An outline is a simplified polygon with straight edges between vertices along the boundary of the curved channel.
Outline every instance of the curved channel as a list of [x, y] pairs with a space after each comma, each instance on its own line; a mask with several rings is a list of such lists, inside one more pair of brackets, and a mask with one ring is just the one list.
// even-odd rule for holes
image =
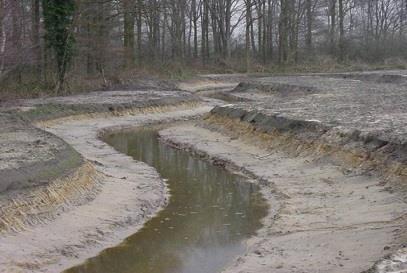
[[156, 129], [140, 129], [134, 132], [118, 133], [106, 137], [105, 141], [119, 151], [127, 154], [156, 168], [162, 177], [168, 180], [171, 196], [168, 206], [155, 217], [148, 221], [140, 231], [129, 237], [120, 245], [106, 250], [82, 264], [64, 272], [66, 273], [212, 273], [219, 272], [237, 256], [245, 253], [245, 241], [261, 227], [261, 220], [267, 213], [267, 205], [260, 193], [258, 186], [248, 182], [243, 178], [195, 157], [184, 151], [178, 150], [161, 143]]

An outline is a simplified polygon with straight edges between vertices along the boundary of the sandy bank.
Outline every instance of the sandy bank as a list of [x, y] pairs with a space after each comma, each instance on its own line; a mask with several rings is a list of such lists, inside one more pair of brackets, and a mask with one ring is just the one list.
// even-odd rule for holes
[[[271, 207], [270, 216], [264, 219], [264, 227], [257, 236], [249, 241], [247, 254], [237, 259], [225, 272], [241, 273], [258, 272], [353, 272], [403, 272], [407, 267], [406, 235], [407, 188], [405, 184], [407, 166], [406, 123], [407, 103], [403, 82], [394, 84], [381, 77], [359, 76], [349, 79], [340, 75], [327, 75], [300, 77], [272, 77], [250, 80], [232, 90], [236, 78], [221, 78], [209, 75], [199, 83], [186, 84], [184, 88], [216, 99], [229, 99], [240, 103], [215, 108], [199, 126], [179, 125], [161, 132], [163, 140], [177, 147], [188, 150], [234, 171], [243, 173], [258, 181]], [[0, 145], [0, 159], [11, 164], [18, 164], [27, 147], [40, 156], [23, 158], [29, 163], [47, 158], [54, 162], [60, 152], [57, 148], [66, 147], [80, 152], [74, 170], [83, 169], [81, 173], [69, 172], [53, 189], [50, 179], [37, 180], [48, 187], [39, 194], [38, 204], [45, 200], [57, 208], [46, 212], [47, 206], [35, 206], [46, 221], [38, 220], [27, 228], [26, 223], [22, 225], [25, 231], [0, 237], [0, 272], [56, 272], [77, 263], [107, 247], [115, 245], [127, 236], [135, 232], [166, 203], [167, 194], [164, 183], [154, 169], [117, 152], [97, 138], [107, 132], [154, 123], [187, 119], [207, 112], [212, 108], [204, 105], [220, 104], [220, 100], [204, 98], [202, 104], [195, 103], [200, 99], [186, 92], [170, 91], [116, 91], [24, 102], [16, 107], [23, 110], [22, 117], [49, 131], [45, 135], [33, 127], [28, 138], [23, 134], [0, 132], [6, 143], [15, 135], [22, 136], [22, 142], [14, 142], [15, 150]], [[11, 200], [9, 219], [15, 219], [15, 208], [30, 208], [33, 203], [22, 204]], [[83, 198], [63, 198], [65, 190]], [[11, 184], [20, 186], [19, 180], [31, 182], [25, 172], [24, 180], [16, 179]], [[27, 210], [21, 210], [19, 217], [27, 215]], [[69, 176], [78, 183], [62, 183], [70, 181]], [[167, 106], [173, 103], [179, 106]]]
[[[267, 149], [268, 143], [262, 143], [262, 139], [254, 135], [241, 136], [229, 128], [224, 130], [219, 126], [205, 124], [210, 130], [197, 126], [179, 126], [160, 131], [163, 140], [180, 148], [190, 150], [228, 168], [245, 173], [256, 178], [263, 187], [263, 193], [269, 200], [272, 209], [269, 216], [264, 219], [264, 227], [257, 236], [248, 242], [248, 251], [246, 255], [237, 259], [225, 272], [255, 273], [260, 272], [347, 272], [351, 273], [360, 272], [370, 269], [374, 263], [400, 248], [403, 240], [401, 231], [405, 224], [405, 213], [407, 206], [400, 195], [386, 190], [381, 178], [351, 171], [347, 172], [332, 160], [317, 160], [312, 156], [294, 156], [277, 149]], [[396, 266], [381, 272], [395, 272]]]
[[60, 214], [52, 221], [36, 225], [24, 231], [16, 233], [8, 233], [0, 238], [0, 272], [56, 272], [80, 262], [107, 247], [115, 245], [129, 235], [137, 231], [147, 219], [151, 217], [162, 207], [166, 204], [167, 196], [165, 184], [153, 168], [117, 152], [98, 138], [100, 133], [107, 130], [117, 130], [123, 128], [142, 126], [153, 123], [187, 119], [207, 112], [212, 108], [194, 103], [188, 103], [172, 107], [166, 106], [159, 111], [155, 108], [132, 115], [103, 117], [88, 119], [66, 119], [62, 122], [53, 122], [49, 124], [42, 124], [45, 130], [54, 134], [65, 141], [78, 151], [97, 173], [98, 192], [91, 201], [84, 204], [70, 207], [68, 211]]

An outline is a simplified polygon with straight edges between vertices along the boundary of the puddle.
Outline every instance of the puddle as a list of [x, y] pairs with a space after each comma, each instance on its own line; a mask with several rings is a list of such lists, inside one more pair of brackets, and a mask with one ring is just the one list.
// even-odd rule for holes
[[259, 191], [258, 186], [245, 182], [244, 178], [230, 173], [203, 160], [195, 158], [186, 152], [175, 149], [158, 142], [157, 131], [153, 129], [143, 129], [132, 132], [120, 133], [109, 136], [105, 140], [116, 149], [150, 165], [155, 167], [163, 178], [168, 180], [171, 196], [169, 205], [156, 216], [146, 223], [140, 231], [126, 239], [122, 244], [104, 251], [97, 256], [88, 260], [83, 264], [65, 271], [65, 273], [212, 273], [219, 272], [237, 256], [245, 252], [245, 241], [261, 227], [261, 220], [267, 213], [267, 206]]

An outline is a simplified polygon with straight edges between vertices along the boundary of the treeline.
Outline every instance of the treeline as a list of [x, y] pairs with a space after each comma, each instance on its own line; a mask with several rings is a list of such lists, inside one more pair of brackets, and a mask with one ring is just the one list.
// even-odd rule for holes
[[407, 57], [406, 32], [407, 0], [17, 0], [0, 0], [0, 81], [9, 80], [24, 82], [26, 78], [40, 82], [55, 81], [55, 86], [62, 90], [67, 70], [73, 75], [99, 76], [106, 81], [107, 75], [147, 65], [161, 65], [165, 63], [177, 63], [184, 66], [214, 66], [222, 68], [238, 68], [244, 71], [256, 66], [281, 65], [291, 65], [308, 62], [324, 57], [339, 62], [355, 61], [368, 62], [379, 62], [390, 58], [403, 60]]

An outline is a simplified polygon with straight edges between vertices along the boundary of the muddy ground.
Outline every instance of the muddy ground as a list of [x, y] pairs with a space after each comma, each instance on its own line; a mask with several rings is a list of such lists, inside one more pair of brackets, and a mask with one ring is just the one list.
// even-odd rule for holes
[[1, 106], [0, 178], [0, 272], [56, 272], [79, 262], [105, 248], [114, 245], [136, 231], [167, 202], [166, 186], [154, 169], [117, 152], [99, 139], [103, 133], [157, 123], [170, 123], [177, 120], [199, 119], [193, 124], [179, 124], [160, 132], [163, 141], [192, 152], [257, 180], [270, 204], [270, 212], [257, 236], [248, 241], [248, 254], [235, 260], [225, 272], [387, 272], [406, 272], [406, 220], [407, 98], [407, 71], [379, 71], [374, 72], [266, 77], [262, 75], [205, 75], [177, 85], [184, 91], [162, 90], [151, 88], [140, 90], [97, 92], [74, 96], [9, 102]]

